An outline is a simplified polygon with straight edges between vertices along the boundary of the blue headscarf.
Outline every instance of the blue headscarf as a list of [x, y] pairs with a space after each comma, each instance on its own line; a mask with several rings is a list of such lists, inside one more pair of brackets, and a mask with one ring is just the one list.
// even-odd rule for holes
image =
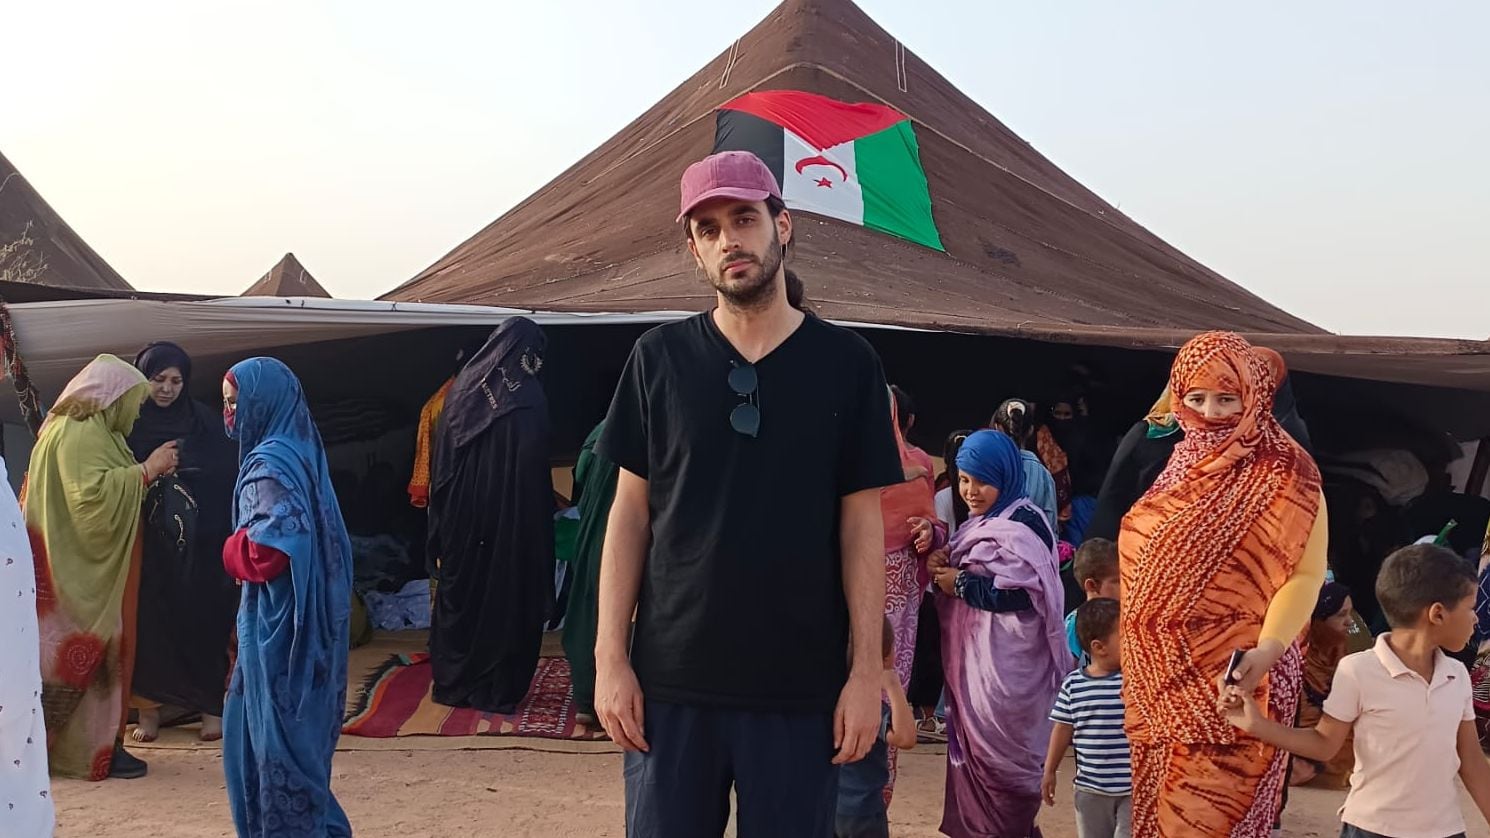
[[345, 697], [352, 574], [351, 546], [330, 478], [321, 438], [312, 420], [298, 380], [282, 362], [268, 358], [254, 358], [235, 365], [228, 375], [239, 389], [236, 414], [229, 433], [239, 439], [241, 468], [235, 489], [234, 530], [246, 530], [250, 541], [288, 555], [290, 570], [265, 583], [244, 583], [238, 621], [239, 655], [225, 709], [223, 756], [230, 806], [239, 834], [259, 835], [271, 831], [271, 823], [293, 835], [350, 835], [345, 815], [330, 791], [331, 759], [340, 730]]
[[1019, 447], [1008, 434], [995, 430], [980, 430], [967, 437], [956, 455], [956, 465], [960, 473], [966, 473], [984, 483], [998, 488], [1000, 492], [998, 499], [986, 516], [1000, 514], [1018, 501], [1027, 497], [1024, 467]]

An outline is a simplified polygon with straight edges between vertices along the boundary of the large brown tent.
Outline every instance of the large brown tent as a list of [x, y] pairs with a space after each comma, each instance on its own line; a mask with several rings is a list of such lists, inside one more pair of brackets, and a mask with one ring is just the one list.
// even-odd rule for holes
[[799, 218], [795, 263], [820, 311], [835, 318], [936, 327], [1016, 328], [1027, 321], [1115, 326], [1226, 327], [1269, 332], [1318, 332], [1313, 326], [1269, 304], [1185, 256], [1076, 182], [885, 32], [849, 0], [788, 0], [725, 52], [604, 145], [388, 297], [403, 300], [482, 302], [572, 308], [700, 308], [713, 296], [697, 276], [672, 218], [676, 214], [678, 177], [685, 164], [711, 152], [716, 107], [748, 91], [795, 88], [850, 102], [874, 102], [898, 109], [913, 120], [946, 255], [831, 219]]
[[886, 104], [906, 114], [914, 125], [945, 254], [844, 222], [798, 213], [794, 263], [819, 314], [844, 321], [1141, 349], [1172, 349], [1199, 329], [1226, 328], [1264, 336], [1300, 369], [1327, 374], [1490, 391], [1490, 344], [1474, 341], [1337, 337], [1281, 310], [1176, 250], [1067, 175], [876, 24], [849, 0], [787, 0], [757, 26], [606, 143], [384, 299], [494, 304], [566, 311], [703, 310], [713, 299], [694, 267], [675, 224], [678, 180], [684, 166], [713, 149], [716, 108], [748, 91], [798, 89], [846, 101]]
[[323, 288], [320, 284], [300, 263], [292, 253], [286, 253], [282, 259], [267, 273], [239, 296], [313, 297], [330, 299], [332, 295]]
[[67, 292], [131, 292], [133, 288], [60, 217], [4, 155], [0, 153], [0, 284], [0, 293], [13, 302], [89, 295]]

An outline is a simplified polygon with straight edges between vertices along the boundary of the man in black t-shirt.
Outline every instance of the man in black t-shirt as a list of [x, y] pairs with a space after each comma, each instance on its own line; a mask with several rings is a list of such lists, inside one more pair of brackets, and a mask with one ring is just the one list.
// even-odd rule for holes
[[876, 354], [861, 337], [799, 311], [801, 286], [782, 266], [793, 228], [773, 173], [749, 152], [723, 152], [692, 165], [683, 177], [681, 215], [691, 251], [718, 294], [715, 310], [651, 330], [636, 343], [616, 392], [598, 448], [621, 468], [600, 565], [596, 711], [613, 740], [626, 751], [627, 830], [632, 838], [693, 838], [722, 834], [728, 820], [730, 787], [736, 790], [740, 838], [829, 838], [833, 833], [838, 765], [862, 759], [874, 742], [880, 721], [880, 638], [885, 590], [879, 489], [904, 479], [891, 426], [887, 386]]

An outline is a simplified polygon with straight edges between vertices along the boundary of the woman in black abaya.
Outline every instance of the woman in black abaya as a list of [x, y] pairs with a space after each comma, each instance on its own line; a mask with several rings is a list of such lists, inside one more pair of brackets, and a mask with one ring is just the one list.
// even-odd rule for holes
[[544, 622], [552, 615], [554, 592], [553, 499], [549, 460], [549, 420], [546, 398], [537, 377], [545, 344], [544, 332], [530, 320], [518, 317], [504, 322], [459, 373], [447, 397], [436, 438], [429, 512], [429, 558], [439, 574], [430, 639], [434, 700], [440, 704], [505, 714], [513, 712], [527, 692], [537, 664]]
[[152, 741], [158, 734], [161, 705], [169, 705], [203, 715], [202, 739], [220, 739], [230, 643], [240, 591], [222, 568], [222, 546], [230, 532], [231, 497], [237, 470], [237, 447], [226, 435], [221, 414], [189, 396], [192, 365], [190, 357], [174, 343], [158, 342], [148, 345], [137, 357], [134, 365], [148, 378], [150, 391], [127, 442], [139, 460], [168, 441], [179, 441], [180, 467], [175, 475], [161, 477], [148, 489], [144, 505], [144, 532], [138, 616], [138, 643], [133, 673], [131, 705], [139, 711], [139, 723], [131, 736], [137, 741]]

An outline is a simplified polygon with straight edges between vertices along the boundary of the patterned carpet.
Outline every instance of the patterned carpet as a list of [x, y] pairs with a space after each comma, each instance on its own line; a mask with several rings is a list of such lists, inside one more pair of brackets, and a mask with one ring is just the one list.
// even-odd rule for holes
[[452, 708], [435, 703], [431, 697], [432, 679], [431, 667], [426, 653], [396, 654], [368, 676], [359, 704], [351, 713], [343, 729], [344, 735], [374, 738], [417, 736], [504, 736], [588, 742], [605, 740], [604, 731], [576, 721], [567, 661], [560, 657], [541, 658], [528, 694], [511, 715], [488, 714], [477, 710]]

